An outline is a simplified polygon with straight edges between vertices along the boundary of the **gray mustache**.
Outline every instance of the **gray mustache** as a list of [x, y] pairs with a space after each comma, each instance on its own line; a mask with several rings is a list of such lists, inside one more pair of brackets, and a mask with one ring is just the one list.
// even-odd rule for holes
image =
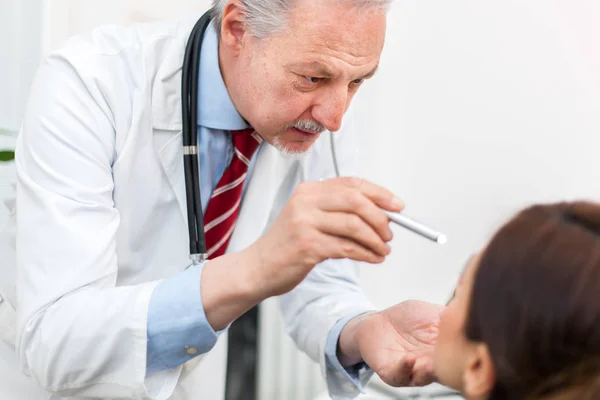
[[322, 132], [326, 130], [324, 126], [314, 121], [310, 120], [299, 120], [287, 125], [284, 131], [291, 128], [295, 128], [300, 130], [309, 132], [317, 134]]

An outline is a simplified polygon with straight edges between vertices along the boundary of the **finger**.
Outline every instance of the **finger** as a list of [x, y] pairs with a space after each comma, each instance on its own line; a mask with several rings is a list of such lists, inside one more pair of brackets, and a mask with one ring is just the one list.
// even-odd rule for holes
[[381, 256], [386, 256], [391, 252], [391, 247], [376, 233], [372, 227], [356, 214], [339, 212], [323, 212], [318, 218], [317, 229], [327, 234], [349, 239], [355, 242], [371, 251]]
[[430, 357], [419, 357], [416, 361], [413, 367], [411, 386], [424, 386], [434, 382], [435, 378], [433, 363]]
[[415, 361], [414, 357], [403, 357], [399, 362], [398, 366], [392, 377], [388, 383], [392, 386], [399, 387], [409, 386], [412, 380], [412, 374]]
[[396, 196], [390, 191], [381, 186], [360, 178], [350, 177], [338, 178], [341, 184], [346, 187], [360, 191], [365, 196], [378, 206], [383, 208], [389, 211], [398, 212], [402, 211], [404, 208], [404, 202]]
[[346, 258], [361, 262], [365, 262], [375, 264], [382, 263], [386, 258], [377, 254], [354, 241], [340, 237], [323, 234], [320, 241], [321, 245], [320, 257], [324, 259], [330, 258], [335, 259], [341, 259]]
[[379, 235], [382, 240], [386, 242], [391, 240], [393, 236], [389, 219], [382, 210], [372, 201], [356, 189], [351, 189], [347, 187], [334, 186], [327, 188], [323, 187], [317, 200], [318, 207], [322, 210], [328, 212], [342, 212], [354, 214], [358, 216], [364, 221], [371, 226], [374, 231]]

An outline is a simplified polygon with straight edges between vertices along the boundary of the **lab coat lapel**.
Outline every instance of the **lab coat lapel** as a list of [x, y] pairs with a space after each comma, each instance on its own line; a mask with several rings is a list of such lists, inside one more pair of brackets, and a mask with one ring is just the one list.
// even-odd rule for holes
[[[180, 40], [181, 44], [173, 47], [159, 64], [156, 78], [152, 86], [152, 125], [154, 132], [154, 145], [157, 150], [164, 170], [177, 199], [182, 214], [187, 227], [187, 206], [185, 188], [185, 182], [183, 162], [182, 122], [181, 89], [182, 65], [186, 41]], [[189, 23], [184, 25], [183, 34], [187, 39], [190, 28]]]
[[[185, 187], [185, 181], [183, 163], [183, 153], [182, 132], [175, 133], [171, 131], [155, 131], [155, 145], [158, 147], [159, 157], [166, 176], [173, 191], [177, 199], [180, 210], [185, 221], [187, 221], [187, 205]], [[164, 145], [160, 144], [166, 142]]]
[[154, 132], [154, 144], [167, 178], [174, 192], [184, 220], [187, 227], [187, 218], [184, 169], [183, 162], [181, 88], [182, 67], [186, 44], [191, 30], [196, 19], [189, 19], [179, 25], [178, 44], [172, 46], [164, 58], [155, 61], [159, 64], [152, 67], [157, 70], [155, 78], [151, 88], [152, 95], [152, 125]]

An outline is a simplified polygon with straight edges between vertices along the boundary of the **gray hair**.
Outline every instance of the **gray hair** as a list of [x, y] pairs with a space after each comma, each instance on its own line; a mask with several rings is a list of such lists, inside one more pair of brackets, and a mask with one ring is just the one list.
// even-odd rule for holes
[[[281, 31], [285, 25], [287, 15], [293, 10], [296, 0], [237, 0], [246, 16], [246, 21], [252, 34], [257, 38], [262, 39]], [[212, 0], [213, 4], [210, 11], [218, 34], [220, 34], [223, 13], [227, 4], [232, 0]], [[387, 10], [393, 0], [320, 0], [323, 1], [348, 1], [359, 7], [377, 8]]]

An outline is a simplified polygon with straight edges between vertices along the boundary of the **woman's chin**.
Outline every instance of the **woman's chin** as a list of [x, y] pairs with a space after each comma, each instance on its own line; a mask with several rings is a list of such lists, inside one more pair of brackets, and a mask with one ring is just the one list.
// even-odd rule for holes
[[438, 383], [449, 388], [460, 392], [462, 389], [459, 375], [457, 373], [457, 369], [456, 365], [446, 365], [442, 358], [438, 352], [436, 351], [434, 355], [434, 372], [436, 376]]

